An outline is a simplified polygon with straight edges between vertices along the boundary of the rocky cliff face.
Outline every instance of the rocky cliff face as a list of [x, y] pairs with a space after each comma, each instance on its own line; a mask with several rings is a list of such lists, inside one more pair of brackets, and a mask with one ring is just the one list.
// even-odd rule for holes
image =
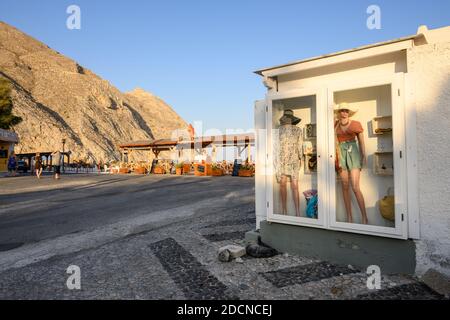
[[23, 122], [14, 128], [20, 138], [20, 142], [16, 147], [16, 152], [53, 151], [62, 147], [61, 139], [66, 138], [66, 150], [71, 150], [73, 159], [92, 161], [106, 161], [119, 159], [120, 155], [117, 145], [122, 142], [135, 140], [156, 139], [171, 137], [172, 130], [188, 128], [186, 122], [168, 105], [164, 101], [140, 89], [124, 94], [108, 82], [42, 43], [0, 21], [0, 75], [10, 80], [13, 86], [12, 95], [14, 106], [13, 113], [23, 118]]

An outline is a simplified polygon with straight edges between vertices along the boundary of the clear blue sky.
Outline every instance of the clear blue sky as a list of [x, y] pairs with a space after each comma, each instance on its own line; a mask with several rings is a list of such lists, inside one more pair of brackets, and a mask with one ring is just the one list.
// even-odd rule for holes
[[[252, 73], [256, 69], [399, 37], [414, 34], [421, 23], [433, 28], [450, 25], [450, 0], [415, 1], [411, 0], [308, 1], [222, 0], [197, 1], [193, 0], [165, 1], [42, 0], [38, 1], [0, 1], [0, 19], [29, 34], [108, 80], [122, 91], [129, 91], [136, 87], [141, 87], [164, 99], [188, 122], [204, 121], [204, 128], [237, 128], [248, 129], [253, 127], [253, 103], [264, 96], [265, 90], [258, 76]], [[81, 30], [67, 30], [66, 25], [66, 8], [73, 3], [81, 7]], [[371, 3], [381, 7], [382, 30], [370, 30], [366, 28], [367, 8]]]

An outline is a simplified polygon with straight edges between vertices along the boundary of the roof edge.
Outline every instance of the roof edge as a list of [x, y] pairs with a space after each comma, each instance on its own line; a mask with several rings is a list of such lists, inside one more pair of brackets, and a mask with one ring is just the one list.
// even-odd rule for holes
[[423, 36], [423, 34], [416, 34], [399, 38], [382, 42], [375, 43], [354, 48], [336, 52], [299, 60], [284, 64], [274, 66], [261, 69], [254, 71], [254, 73], [263, 76], [263, 72], [276, 69], [290, 66], [304, 63], [316, 60], [323, 59], [336, 56], [367, 49], [382, 46], [404, 41], [416, 39]]

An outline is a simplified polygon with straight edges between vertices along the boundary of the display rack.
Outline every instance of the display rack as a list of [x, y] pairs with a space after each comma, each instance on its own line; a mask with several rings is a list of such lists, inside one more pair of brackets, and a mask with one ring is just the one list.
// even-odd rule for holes
[[383, 116], [377, 116], [372, 119], [372, 126], [373, 134], [378, 137], [378, 150], [374, 152], [373, 170], [375, 175], [389, 176], [393, 176], [394, 172], [393, 163], [392, 138], [392, 115], [385, 115]]
[[[317, 173], [317, 154], [316, 149], [317, 131], [317, 127], [315, 123], [309, 123], [305, 124], [304, 131], [304, 139], [311, 145], [310, 149], [304, 149], [304, 173], [307, 174]], [[311, 160], [315, 165], [312, 167], [309, 166]]]
[[385, 116], [378, 116], [373, 118], [372, 121], [372, 126], [373, 134], [376, 135], [384, 135], [392, 133], [392, 117], [391, 115], [387, 115]]
[[317, 127], [315, 123], [308, 123], [310, 124], [305, 124], [305, 126], [304, 130], [305, 130], [304, 134], [304, 138], [307, 139], [312, 139], [312, 140], [316, 139], [317, 135]]
[[[305, 174], [309, 174], [316, 173], [317, 171], [317, 153], [305, 153], [304, 168], [304, 172]], [[311, 167], [310, 168], [310, 163], [314, 163], [315, 165]], [[311, 161], [313, 162], [310, 162]]]

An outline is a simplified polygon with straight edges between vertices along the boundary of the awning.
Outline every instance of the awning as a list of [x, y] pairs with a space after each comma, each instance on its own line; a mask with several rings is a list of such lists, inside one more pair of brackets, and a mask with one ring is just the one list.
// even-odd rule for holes
[[18, 143], [19, 141], [18, 135], [15, 132], [3, 129], [0, 129], [0, 141], [4, 141], [9, 142]]

